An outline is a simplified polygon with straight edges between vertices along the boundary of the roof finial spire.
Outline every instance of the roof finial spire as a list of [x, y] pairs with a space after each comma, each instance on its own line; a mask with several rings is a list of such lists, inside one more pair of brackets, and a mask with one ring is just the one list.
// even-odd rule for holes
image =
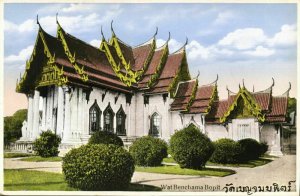
[[56, 23], [59, 24], [58, 19], [58, 13], [56, 13]]
[[242, 78], [243, 88], [245, 88], [244, 81], [244, 77], [243, 80]]
[[188, 43], [188, 37], [186, 37], [186, 41], [184, 45], [185, 47]]
[[255, 91], [254, 87], [254, 83], [253, 86], [253, 93]]
[[196, 77], [198, 79], [200, 75], [200, 71], [199, 69]]
[[167, 43], [170, 41], [171, 35], [169, 30], [168, 37], [168, 38], [166, 42]]
[[104, 33], [103, 34], [102, 24], [101, 26], [101, 30], [102, 40], [105, 40]]
[[38, 15], [38, 13], [36, 19], [37, 17], [37, 24], [40, 25]]
[[239, 82], [239, 89], [241, 89], [241, 86]]
[[274, 78], [272, 76], [272, 86], [271, 84], [272, 88], [275, 84]]
[[116, 36], [115, 35], [113, 27], [113, 19], [111, 22], [111, 26], [112, 36]]
[[158, 33], [158, 27], [156, 27], [156, 31], [154, 35], [152, 36], [155, 37]]

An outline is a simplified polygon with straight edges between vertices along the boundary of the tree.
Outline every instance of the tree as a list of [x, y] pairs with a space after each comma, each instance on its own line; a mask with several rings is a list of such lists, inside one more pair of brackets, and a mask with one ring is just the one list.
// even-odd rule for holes
[[4, 144], [7, 145], [11, 142], [13, 142], [19, 139], [22, 135], [22, 134], [21, 130], [23, 121], [26, 120], [27, 116], [27, 109], [22, 109], [17, 111], [12, 115], [14, 116], [10, 116], [4, 117]]

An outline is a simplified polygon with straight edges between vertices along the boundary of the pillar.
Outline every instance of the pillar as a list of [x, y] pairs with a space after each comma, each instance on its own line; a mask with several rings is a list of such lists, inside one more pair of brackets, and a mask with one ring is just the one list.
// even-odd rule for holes
[[56, 129], [57, 135], [61, 136], [62, 138], [63, 126], [63, 122], [64, 124], [63, 119], [64, 121], [63, 117], [64, 113], [63, 114], [64, 110], [64, 94], [63, 89], [60, 85], [58, 88], [57, 108], [57, 121], [56, 126], [57, 124]]
[[77, 137], [80, 138], [80, 137], [83, 133], [84, 125], [84, 121], [83, 117], [84, 119], [83, 110], [84, 112], [83, 107], [84, 106], [83, 99], [83, 93], [82, 88], [79, 88], [78, 91], [78, 116], [77, 125], [78, 131], [77, 129], [78, 134]]
[[32, 94], [28, 94], [27, 96], [28, 100], [28, 104], [27, 119], [27, 128], [26, 137], [32, 139], [33, 122], [33, 96]]
[[88, 92], [83, 92], [82, 95], [82, 120], [83, 128], [82, 132], [81, 139], [84, 144], [88, 142], [89, 136], [89, 113], [88, 102], [86, 98], [86, 93]]
[[34, 92], [33, 111], [34, 109], [33, 116], [33, 139], [36, 139], [39, 135], [39, 121], [40, 117], [39, 110], [39, 106], [40, 92], [36, 90]]
[[65, 98], [65, 105], [64, 122], [64, 127], [63, 134], [62, 143], [66, 143], [70, 141], [71, 139], [71, 131], [70, 127], [71, 123], [70, 114], [71, 113], [70, 106], [70, 89], [68, 87], [64, 87], [63, 90], [64, 90]]
[[45, 131], [46, 131], [46, 125], [47, 117], [46, 113], [47, 109], [47, 98], [45, 97], [43, 97], [43, 101], [42, 116], [42, 130]]

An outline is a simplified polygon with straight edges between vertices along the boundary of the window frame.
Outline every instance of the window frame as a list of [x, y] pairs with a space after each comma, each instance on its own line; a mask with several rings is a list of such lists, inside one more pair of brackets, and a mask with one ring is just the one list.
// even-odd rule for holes
[[[150, 122], [150, 126], [149, 135], [155, 137], [160, 137], [161, 135], [161, 134], [162, 118], [160, 114], [156, 112], [155, 112], [151, 115]], [[158, 128], [154, 125], [158, 122], [159, 124]], [[157, 129], [155, 130], [154, 131], [154, 126]]]
[[[94, 103], [89, 109], [89, 133], [90, 135], [97, 131], [100, 131], [101, 129], [101, 118], [102, 112], [99, 106], [98, 105], [96, 99]], [[94, 129], [91, 127], [95, 125], [91, 123], [95, 123], [96, 123], [96, 124]], [[94, 118], [95, 118], [96, 122], [94, 122], [94, 119], [93, 120], [92, 122], [91, 118]], [[96, 113], [93, 113], [94, 112]]]
[[[110, 102], [104, 111], [103, 114], [103, 131], [106, 131], [114, 133], [114, 118], [115, 114], [112, 109], [110, 105]], [[109, 124], [106, 123], [107, 119], [106, 120], [107, 114], [109, 114], [110, 115]], [[109, 126], [109, 127], [107, 126], [108, 124]]]
[[[122, 107], [122, 106], [121, 104], [120, 108], [116, 114], [116, 134], [122, 136], [126, 136], [126, 115]], [[121, 120], [121, 132], [119, 127], [118, 123], [120, 118]]]

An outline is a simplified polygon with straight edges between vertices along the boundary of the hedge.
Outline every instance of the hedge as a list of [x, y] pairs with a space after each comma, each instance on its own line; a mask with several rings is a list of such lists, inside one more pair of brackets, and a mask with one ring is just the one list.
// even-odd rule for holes
[[66, 180], [70, 187], [77, 188], [81, 190], [97, 191], [108, 190], [126, 190], [131, 180], [134, 170], [134, 161], [130, 154], [124, 148], [111, 144], [87, 144], [89, 145], [84, 145], [78, 148], [73, 149], [67, 153], [63, 159], [62, 169]]

